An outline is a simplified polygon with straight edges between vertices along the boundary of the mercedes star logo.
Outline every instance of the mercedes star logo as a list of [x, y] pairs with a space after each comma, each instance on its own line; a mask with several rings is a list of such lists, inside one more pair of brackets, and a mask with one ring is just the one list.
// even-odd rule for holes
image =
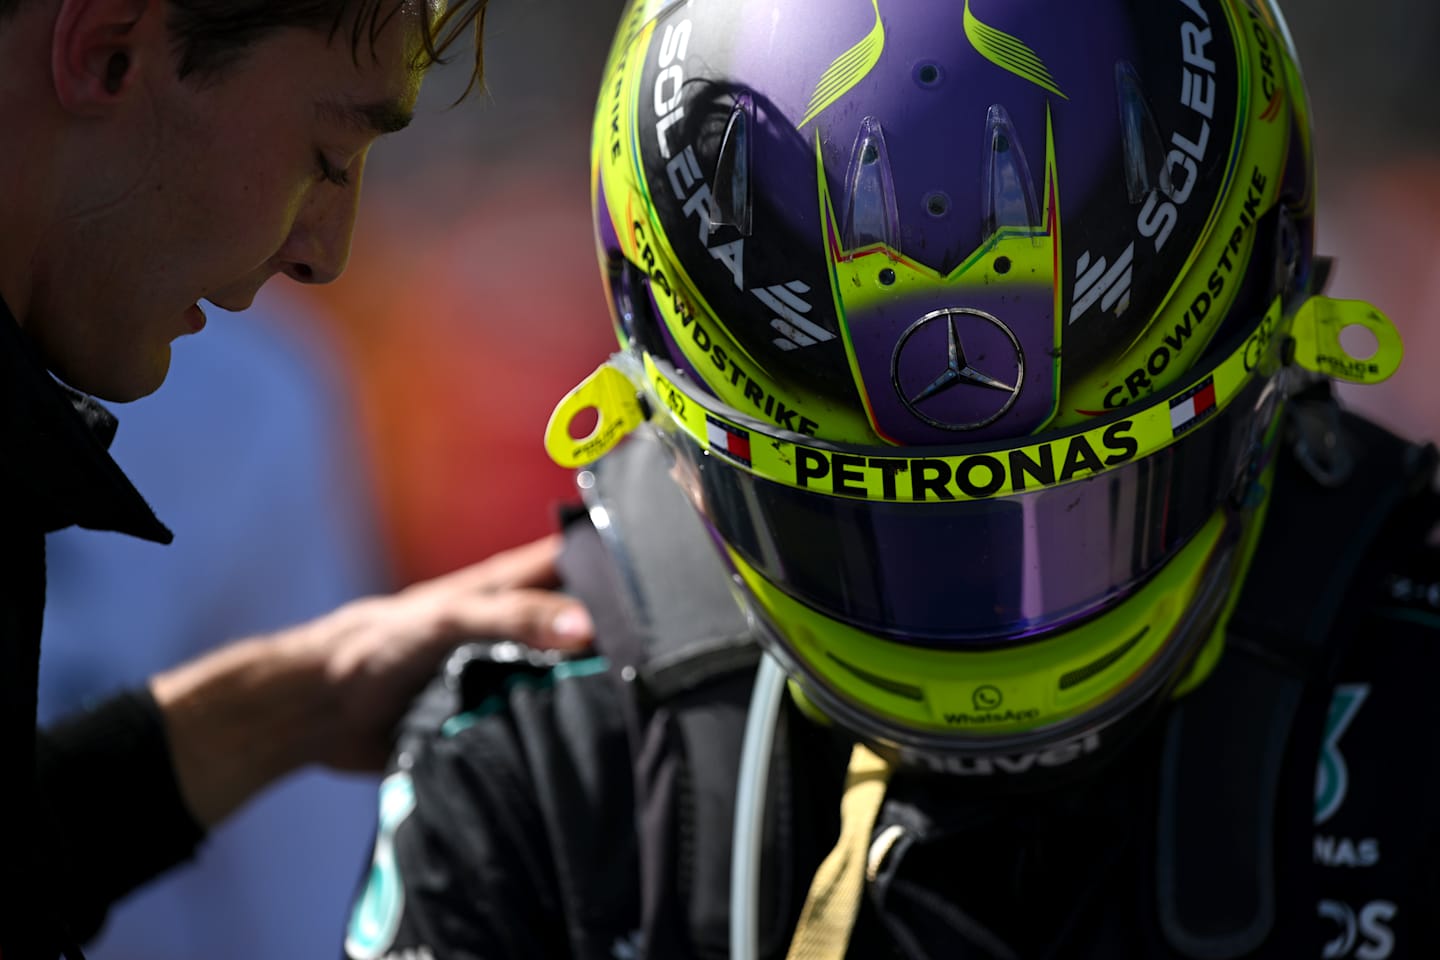
[[[994, 422], [1010, 410], [1017, 400], [1024, 380], [1024, 356], [1020, 343], [1008, 326], [991, 314], [972, 308], [945, 308], [927, 314], [914, 322], [900, 337], [893, 352], [891, 370], [894, 389], [907, 409], [920, 420], [940, 429], [958, 431], [978, 429]], [[902, 384], [901, 361], [914, 335], [934, 322], [945, 322], [948, 346], [946, 366], [922, 388], [912, 393]], [[995, 376], [973, 367], [967, 358], [959, 327], [963, 318], [975, 318], [1001, 331], [1013, 350], [1015, 368], [1013, 385], [998, 378], [1001, 372], [994, 361], [984, 364]], [[979, 419], [961, 422], [942, 420], [923, 411], [920, 405], [959, 386], [978, 388], [1004, 395], [1004, 400], [995, 411]], [[934, 369], [933, 361], [925, 361], [930, 369]]]

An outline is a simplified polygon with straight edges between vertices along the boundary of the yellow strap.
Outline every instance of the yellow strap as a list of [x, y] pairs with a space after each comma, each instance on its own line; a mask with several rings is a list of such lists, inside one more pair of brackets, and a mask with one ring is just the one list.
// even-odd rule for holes
[[865, 746], [857, 744], [852, 750], [841, 808], [841, 831], [835, 846], [817, 870], [796, 928], [786, 960], [837, 960], [845, 955], [864, 885], [869, 847], [874, 823], [884, 796], [890, 771], [889, 765]]

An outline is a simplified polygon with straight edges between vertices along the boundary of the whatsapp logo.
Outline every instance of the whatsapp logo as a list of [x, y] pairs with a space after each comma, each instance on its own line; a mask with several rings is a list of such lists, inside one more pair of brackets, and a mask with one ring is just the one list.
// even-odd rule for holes
[[975, 690], [972, 698], [975, 709], [981, 711], [993, 710], [1003, 705], [1003, 696], [1000, 690], [992, 685], [984, 685]]

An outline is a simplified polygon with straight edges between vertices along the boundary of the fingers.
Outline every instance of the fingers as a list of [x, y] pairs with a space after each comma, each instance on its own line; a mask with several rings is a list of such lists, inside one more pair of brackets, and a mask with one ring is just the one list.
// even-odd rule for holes
[[548, 590], [516, 588], [496, 592], [471, 594], [454, 599], [447, 612], [447, 630], [453, 637], [513, 639], [534, 647], [552, 649], [580, 649], [590, 644], [595, 636], [593, 624], [584, 606], [572, 597]]
[[556, 564], [563, 541], [562, 534], [554, 533], [526, 544], [497, 553], [486, 559], [438, 578], [431, 582], [438, 587], [466, 592], [490, 592], [519, 587], [547, 587], [559, 584]]

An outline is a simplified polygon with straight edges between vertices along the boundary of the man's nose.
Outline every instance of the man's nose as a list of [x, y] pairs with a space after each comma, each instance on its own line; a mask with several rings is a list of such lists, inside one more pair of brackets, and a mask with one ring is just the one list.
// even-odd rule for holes
[[360, 158], [350, 168], [350, 182], [343, 186], [321, 182], [310, 191], [279, 255], [284, 273], [293, 279], [303, 283], [321, 284], [332, 282], [343, 273], [348, 263], [359, 200], [364, 160]]

